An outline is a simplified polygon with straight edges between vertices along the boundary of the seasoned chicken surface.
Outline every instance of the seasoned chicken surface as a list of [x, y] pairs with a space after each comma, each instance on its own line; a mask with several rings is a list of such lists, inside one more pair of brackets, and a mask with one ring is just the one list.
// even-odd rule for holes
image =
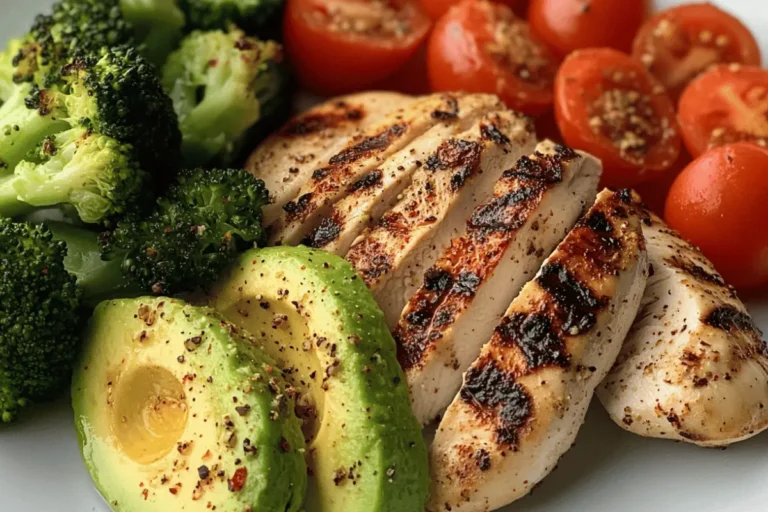
[[[487, 113], [501, 110], [505, 107], [495, 95], [474, 94], [457, 98], [456, 119], [449, 123], [439, 123], [409, 145], [349, 186], [345, 196], [335, 205], [329, 215], [323, 217], [318, 226], [301, 242], [305, 245], [322, 249], [344, 256], [356, 238], [365, 228], [379, 220], [383, 214], [397, 202], [399, 196], [412, 182], [420, 180], [419, 176], [429, 167], [424, 164], [431, 161], [447, 141], [459, 136], [461, 132], [477, 124]], [[429, 172], [435, 175], [435, 168]], [[456, 159], [463, 155], [457, 154]]]
[[648, 213], [643, 227], [652, 271], [641, 309], [615, 366], [596, 392], [615, 423], [623, 428], [638, 435], [683, 441], [703, 446], [724, 446], [750, 437], [768, 428], [768, 349], [743, 304], [702, 253], [684, 240], [655, 215]]
[[465, 375], [463, 385], [440, 423], [430, 454], [433, 487], [428, 511], [487, 511], [501, 507], [525, 495], [554, 468], [558, 460], [572, 444], [582, 423], [595, 388], [612, 366], [639, 306], [648, 273], [648, 266], [639, 219], [628, 191], [617, 192], [605, 191], [599, 194], [595, 204], [545, 262], [534, 280], [527, 284], [508, 309], [490, 341]]
[[277, 219], [271, 225], [270, 244], [296, 245], [318, 225], [321, 219], [329, 214], [332, 206], [345, 195], [348, 187], [378, 167], [393, 155], [405, 148], [436, 125], [451, 125], [458, 119], [458, 94], [436, 94], [417, 99], [403, 108], [389, 113], [381, 121], [369, 127], [326, 161], [323, 165], [313, 170], [309, 180], [292, 200], [285, 204]]
[[[467, 218], [465, 234], [453, 240], [434, 265], [423, 274], [420, 287], [410, 298], [394, 331], [401, 363], [407, 375], [414, 413], [423, 424], [432, 420], [448, 406], [461, 385], [461, 375], [479, 354], [483, 344], [487, 342], [504, 312], [526, 282], [530, 281], [545, 258], [573, 225], [579, 216], [594, 199], [601, 169], [598, 160], [547, 141], [539, 144], [531, 157], [523, 157], [496, 182], [493, 194]], [[391, 303], [392, 297], [381, 296], [382, 305]]]
[[466, 132], [455, 138], [444, 140], [433, 154], [428, 157], [399, 202], [383, 216], [376, 226], [362, 235], [355, 243], [346, 256], [367, 283], [383, 312], [390, 328], [394, 328], [408, 299], [419, 287], [423, 273], [450, 244], [451, 239], [462, 234], [466, 229], [466, 222], [475, 207], [490, 197], [495, 183], [506, 169], [511, 168], [519, 158], [533, 150], [535, 142], [534, 130], [527, 119], [512, 111], [506, 110], [487, 115]]
[[296, 196], [301, 187], [308, 181], [313, 171], [350, 141], [360, 131], [378, 122], [388, 114], [414, 101], [413, 97], [391, 92], [366, 92], [332, 99], [298, 115], [265, 141], [251, 154], [245, 167], [248, 172], [263, 180], [270, 193], [270, 204], [264, 208], [264, 221], [267, 226], [275, 221], [284, 205]]

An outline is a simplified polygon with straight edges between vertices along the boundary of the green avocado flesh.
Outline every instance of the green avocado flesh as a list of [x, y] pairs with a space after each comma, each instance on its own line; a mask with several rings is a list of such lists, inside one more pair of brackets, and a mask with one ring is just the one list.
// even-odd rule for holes
[[246, 252], [212, 293], [212, 304], [224, 317], [260, 338], [264, 348], [278, 363], [292, 386], [298, 390], [297, 415], [303, 419], [308, 443], [308, 463], [311, 475], [306, 507], [309, 512], [423, 512], [428, 492], [428, 458], [420, 428], [411, 411], [407, 385], [396, 358], [396, 349], [381, 312], [365, 285], [346, 261], [334, 255], [301, 247], [274, 247]]
[[281, 512], [301, 510], [306, 490], [305, 444], [300, 421], [295, 415], [294, 391], [288, 386], [272, 358], [265, 354], [250, 335], [230, 324], [208, 308], [195, 307], [169, 298], [141, 298], [103, 302], [96, 309], [85, 336], [83, 354], [75, 370], [72, 390], [76, 424], [84, 460], [100, 492], [115, 511], [166, 512], [182, 511]]

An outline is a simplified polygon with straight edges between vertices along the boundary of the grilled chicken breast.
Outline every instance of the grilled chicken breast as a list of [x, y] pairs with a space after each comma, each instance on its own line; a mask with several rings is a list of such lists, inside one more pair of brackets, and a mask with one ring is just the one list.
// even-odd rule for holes
[[[457, 100], [457, 118], [451, 123], [439, 123], [407, 147], [394, 155], [377, 168], [369, 172], [348, 187], [347, 194], [333, 208], [330, 214], [322, 219], [317, 227], [301, 242], [305, 245], [322, 249], [344, 256], [358, 235], [373, 222], [377, 221], [398, 199], [403, 190], [411, 184], [412, 180], [419, 181], [424, 178], [419, 178], [429, 167], [428, 163], [446, 152], [444, 140], [453, 140], [454, 136], [461, 138], [460, 132], [474, 126], [472, 133], [478, 132], [478, 120], [488, 113], [504, 109], [503, 103], [494, 95], [475, 94], [461, 97]], [[458, 160], [469, 157], [457, 149], [452, 155]], [[431, 169], [429, 174], [434, 174], [437, 169]]]
[[659, 217], [648, 212], [643, 228], [647, 243], [652, 272], [643, 300], [643, 306], [631, 330], [616, 364], [596, 393], [614, 421], [623, 428], [638, 435], [678, 440], [704, 446], [722, 446], [751, 437], [768, 427], [768, 349], [742, 303], [701, 253], [664, 224]]
[[264, 181], [270, 193], [271, 204], [264, 208], [265, 225], [271, 224], [288, 201], [295, 198], [299, 190], [309, 179], [313, 171], [350, 141], [360, 131], [378, 122], [388, 114], [412, 102], [415, 98], [391, 92], [368, 92], [331, 99], [297, 116], [268, 138], [251, 154], [245, 167], [247, 171]]
[[465, 375], [463, 386], [443, 417], [430, 451], [433, 488], [428, 511], [486, 511], [501, 507], [525, 495], [552, 470], [560, 457], [571, 445], [582, 423], [595, 388], [612, 366], [639, 306], [649, 270], [639, 219], [628, 191], [616, 192], [605, 191], [599, 194], [595, 204], [545, 262], [534, 280], [527, 284], [509, 308], [490, 341]]
[[[405, 371], [411, 391], [413, 410], [422, 424], [432, 420], [448, 406], [461, 385], [461, 375], [478, 355], [483, 344], [488, 341], [505, 310], [526, 282], [533, 277], [543, 260], [564, 236], [587, 206], [594, 201], [601, 165], [593, 158], [547, 141], [539, 144], [534, 155], [522, 158], [497, 181], [492, 197], [469, 217], [464, 235], [453, 240], [434, 265], [424, 274], [420, 288], [411, 296], [394, 331], [400, 362]], [[391, 303], [391, 299], [385, 296], [380, 299], [384, 304]]]
[[512, 111], [506, 110], [488, 115], [469, 130], [457, 138], [443, 141], [434, 153], [428, 157], [399, 202], [381, 218], [380, 222], [357, 240], [346, 256], [367, 283], [383, 312], [390, 328], [395, 326], [408, 299], [419, 287], [424, 270], [429, 267], [450, 244], [451, 239], [462, 234], [466, 229], [466, 221], [475, 207], [491, 195], [494, 185], [505, 169], [511, 168], [519, 158], [532, 150], [535, 143], [534, 130], [527, 119]]
[[320, 167], [313, 170], [309, 181], [299, 190], [297, 197], [285, 204], [277, 219], [271, 225], [270, 244], [297, 245], [304, 236], [317, 226], [322, 218], [330, 213], [330, 207], [345, 195], [348, 187], [379, 166], [393, 155], [407, 147], [436, 125], [450, 125], [458, 119], [460, 94], [436, 94], [416, 99], [405, 108], [390, 112], [381, 122], [369, 127], [330, 158]]

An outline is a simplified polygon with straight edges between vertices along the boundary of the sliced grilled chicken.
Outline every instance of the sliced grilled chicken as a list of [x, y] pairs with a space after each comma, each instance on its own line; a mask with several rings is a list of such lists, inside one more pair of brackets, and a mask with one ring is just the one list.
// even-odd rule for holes
[[507, 110], [490, 114], [470, 130], [457, 138], [445, 141], [426, 161], [398, 203], [384, 215], [374, 228], [364, 233], [352, 247], [346, 256], [367, 283], [384, 314], [390, 328], [394, 328], [408, 299], [419, 287], [424, 270], [429, 267], [450, 244], [451, 239], [462, 234], [466, 229], [466, 221], [475, 207], [491, 195], [494, 185], [505, 169], [512, 167], [519, 158], [533, 150], [535, 139], [534, 130], [527, 119], [512, 111]]
[[[448, 406], [461, 385], [461, 375], [478, 355], [483, 344], [488, 341], [505, 310], [526, 282], [532, 278], [543, 260], [564, 236], [587, 206], [594, 201], [601, 165], [593, 158], [547, 141], [539, 144], [534, 154], [520, 159], [515, 167], [505, 172], [495, 185], [493, 196], [486, 204], [477, 208], [466, 224], [466, 233], [452, 242], [435, 264], [424, 275], [422, 285], [410, 298], [394, 331], [400, 361], [405, 371], [411, 391], [413, 410], [422, 424], [432, 420]], [[380, 297], [387, 304], [389, 297]]]
[[599, 194], [595, 204], [546, 261], [533, 281], [527, 284], [509, 308], [490, 341], [464, 376], [464, 382], [441, 422], [430, 450], [433, 487], [428, 510], [463, 512], [497, 509], [525, 495], [554, 468], [558, 460], [571, 446], [582, 423], [595, 388], [614, 363], [624, 338], [638, 310], [648, 272], [648, 265], [639, 218], [632, 206], [630, 193], [604, 191]]
[[415, 98], [391, 92], [368, 92], [331, 99], [297, 116], [263, 142], [250, 156], [245, 169], [264, 181], [270, 193], [271, 203], [264, 210], [264, 220], [267, 225], [274, 221], [285, 204], [296, 196], [301, 187], [308, 181], [313, 171], [347, 144], [350, 139], [361, 130], [378, 122], [388, 114], [413, 102]]
[[768, 428], [768, 350], [762, 336], [733, 290], [727, 286], [704, 255], [665, 225], [659, 217], [649, 213], [643, 226], [652, 272], [643, 301], [643, 307], [632, 328], [614, 368], [598, 389], [598, 396], [614, 421], [628, 431], [644, 436], [678, 440], [704, 446], [724, 446], [750, 437]]
[[[324, 217], [316, 228], [302, 241], [305, 245], [326, 250], [344, 256], [357, 236], [368, 226], [379, 219], [398, 199], [399, 194], [413, 182], [424, 181], [424, 173], [435, 174], [438, 169], [430, 167], [429, 162], [442, 163], [435, 160], [441, 156], [452, 159], [466, 166], [475, 154], [470, 152], [476, 147], [471, 144], [459, 146], [453, 143], [445, 143], [446, 139], [454, 141], [454, 136], [461, 140], [460, 132], [474, 126], [470, 133], [478, 133], [482, 125], [479, 120], [489, 113], [503, 110], [504, 106], [497, 96], [476, 94], [459, 98], [457, 118], [453, 123], [437, 124], [414, 142], [391, 157], [380, 166], [366, 174], [348, 187], [347, 195], [335, 204], [330, 214]], [[489, 126], [492, 120], [487, 118], [484, 123]], [[471, 179], [475, 175], [471, 175], [466, 178]]]
[[320, 167], [313, 170], [310, 179], [299, 191], [296, 197], [284, 205], [277, 219], [271, 225], [270, 243], [275, 244], [297, 245], [306, 234], [316, 227], [322, 217], [328, 215], [331, 206], [345, 195], [348, 186], [357, 181], [367, 173], [377, 168], [391, 156], [409, 145], [437, 124], [453, 124], [459, 115], [459, 98], [464, 95], [452, 94], [436, 94], [417, 99], [406, 107], [388, 114], [382, 121], [364, 130], [361, 134], [332, 156]]

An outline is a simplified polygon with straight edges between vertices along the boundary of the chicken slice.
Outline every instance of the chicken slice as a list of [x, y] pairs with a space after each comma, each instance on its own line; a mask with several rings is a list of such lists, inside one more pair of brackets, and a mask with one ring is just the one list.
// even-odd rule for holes
[[424, 270], [430, 266], [450, 244], [452, 238], [463, 234], [466, 229], [466, 219], [471, 215], [474, 208], [492, 194], [494, 185], [504, 171], [514, 165], [520, 157], [532, 151], [535, 144], [534, 130], [527, 119], [513, 111], [507, 110], [490, 114], [467, 132], [454, 139], [444, 141], [426, 161], [398, 203], [382, 217], [375, 227], [361, 235], [346, 256], [368, 285], [381, 308], [390, 328], [394, 328], [408, 299], [419, 287]]
[[441, 156], [453, 159], [457, 164], [466, 166], [475, 155], [470, 152], [476, 145], [456, 146], [454, 137], [462, 139], [461, 131], [470, 129], [471, 136], [478, 132], [483, 122], [490, 127], [491, 119], [483, 119], [487, 113], [503, 110], [504, 106], [497, 96], [476, 94], [463, 97], [458, 100], [457, 122], [438, 124], [413, 143], [391, 157], [380, 166], [364, 175], [348, 187], [347, 193], [320, 222], [318, 226], [301, 241], [305, 245], [322, 249], [344, 256], [356, 238], [364, 229], [377, 220], [398, 200], [398, 196], [413, 182], [425, 181], [424, 174], [433, 175], [437, 169], [427, 165]]
[[494, 510], [525, 495], [553, 469], [559, 459], [571, 446], [582, 423], [595, 388], [612, 366], [639, 307], [648, 273], [647, 257], [639, 217], [633, 207], [631, 192], [600, 192], [594, 205], [547, 259], [534, 280], [528, 283], [509, 307], [490, 340], [465, 374], [463, 385], [442, 419], [429, 452], [433, 486], [428, 510], [461, 512]]
[[408, 146], [434, 126], [453, 124], [458, 118], [460, 108], [459, 99], [462, 95], [452, 94], [435, 94], [418, 99], [404, 108], [390, 113], [380, 122], [366, 129], [326, 161], [320, 167], [313, 170], [309, 180], [292, 200], [285, 204], [277, 219], [271, 225], [270, 244], [297, 245], [306, 234], [316, 227], [322, 217], [328, 214], [332, 205], [345, 195], [348, 186], [379, 166], [394, 154]]
[[766, 429], [768, 423], [768, 350], [760, 332], [755, 326], [742, 303], [701, 252], [692, 246], [654, 214], [648, 213], [643, 226], [652, 272], [643, 300], [643, 307], [632, 328], [616, 364], [596, 393], [616, 424], [637, 435], [682, 441], [709, 447], [727, 445], [750, 437]]
[[411, 296], [394, 331], [400, 361], [405, 371], [411, 391], [413, 410], [422, 424], [431, 421], [448, 406], [461, 385], [461, 375], [477, 356], [509, 304], [535, 273], [543, 260], [564, 236], [587, 206], [593, 202], [600, 173], [600, 164], [592, 157], [546, 141], [539, 144], [534, 154], [521, 159], [497, 181], [492, 198], [469, 217], [465, 234], [453, 240], [433, 266], [424, 273], [421, 287]]
[[252, 152], [246, 164], [246, 170], [258, 178], [262, 179], [270, 192], [271, 203], [264, 210], [264, 220], [267, 225], [274, 221], [285, 204], [296, 196], [301, 187], [309, 180], [313, 170], [317, 168], [333, 154], [339, 151], [356, 134], [379, 121], [388, 114], [413, 102], [415, 98], [392, 92], [367, 92], [331, 99], [295, 117]]

